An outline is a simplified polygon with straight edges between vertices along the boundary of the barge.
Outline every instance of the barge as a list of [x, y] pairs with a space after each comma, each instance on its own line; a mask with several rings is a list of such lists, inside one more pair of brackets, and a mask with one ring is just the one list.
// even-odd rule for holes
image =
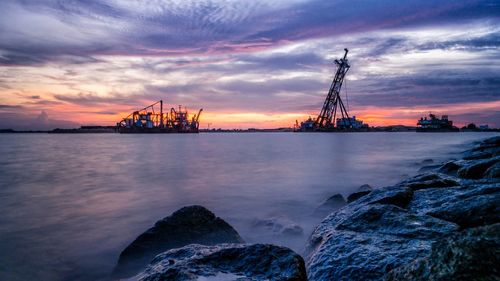
[[140, 110], [134, 111], [117, 123], [116, 129], [119, 133], [128, 134], [161, 133], [199, 133], [199, 119], [203, 109], [201, 109], [191, 117], [186, 109], [179, 105], [178, 110], [172, 107], [169, 112], [163, 112], [163, 100], [160, 100]]

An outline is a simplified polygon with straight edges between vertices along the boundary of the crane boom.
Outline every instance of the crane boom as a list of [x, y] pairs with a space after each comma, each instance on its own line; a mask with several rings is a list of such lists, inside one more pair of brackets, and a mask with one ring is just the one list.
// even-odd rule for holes
[[346, 47], [344, 57], [340, 59], [336, 59], [334, 62], [337, 66], [337, 70], [333, 80], [321, 111], [315, 121], [315, 127], [321, 129], [329, 128], [333, 128], [337, 115], [337, 110], [340, 109], [340, 113], [343, 120], [350, 120], [347, 110], [341, 98], [340, 93], [343, 81], [350, 67], [347, 58], [348, 49]]

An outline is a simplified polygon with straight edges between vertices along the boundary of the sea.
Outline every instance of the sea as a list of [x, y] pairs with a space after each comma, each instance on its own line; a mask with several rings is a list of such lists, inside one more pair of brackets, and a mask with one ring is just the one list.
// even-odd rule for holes
[[[381, 133], [219, 133], [140, 135], [100, 134], [0, 134], [0, 280], [83, 280], [107, 280], [122, 250], [139, 235], [160, 220], [181, 207], [195, 204], [204, 206], [232, 225], [248, 243], [270, 243], [287, 246], [302, 254], [309, 234], [324, 217], [314, 216], [315, 209], [330, 196], [339, 193], [346, 197], [364, 183], [376, 188], [395, 184], [410, 176], [416, 175], [425, 165], [434, 165], [461, 157], [460, 153], [473, 143], [499, 133], [423, 133], [407, 132]], [[281, 227], [292, 227], [296, 233], [288, 234], [281, 232]]]

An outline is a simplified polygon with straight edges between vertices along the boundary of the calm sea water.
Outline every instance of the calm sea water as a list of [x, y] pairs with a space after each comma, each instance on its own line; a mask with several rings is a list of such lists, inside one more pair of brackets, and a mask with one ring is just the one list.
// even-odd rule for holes
[[[455, 157], [472, 142], [494, 135], [485, 133], [413, 133], [292, 134], [288, 133], [209, 134], [185, 135], [134, 135], [100, 134], [66, 135], [32, 134], [1, 134], [0, 140], [0, 280], [103, 280], [112, 269], [121, 250], [156, 221], [187, 205], [198, 204], [205, 206], [234, 226], [246, 241], [274, 243], [288, 246], [300, 252], [311, 229], [321, 218], [311, 217], [312, 210], [328, 197], [336, 193], [347, 195], [364, 183], [377, 187], [393, 184], [408, 176], [413, 175], [423, 166], [422, 161], [429, 158], [439, 162]], [[291, 237], [253, 226], [255, 220], [269, 218], [295, 222], [304, 229], [304, 235]]]

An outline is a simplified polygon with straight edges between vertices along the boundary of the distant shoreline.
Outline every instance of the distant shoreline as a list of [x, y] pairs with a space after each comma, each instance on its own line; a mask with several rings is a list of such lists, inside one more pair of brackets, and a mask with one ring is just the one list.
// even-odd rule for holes
[[[4, 129], [0, 129], [0, 133], [27, 134], [111, 134], [118, 133], [114, 127], [107, 127], [86, 129], [82, 127], [83, 128], [65, 129], [41, 130], [24, 130]], [[200, 129], [198, 133], [281, 133], [294, 132], [293, 128], [285, 128], [263, 129], [249, 128], [251, 129]], [[416, 132], [416, 128], [407, 126], [385, 126], [383, 127], [372, 127], [366, 130], [348, 131], [324, 132], [299, 132], [303, 134], [314, 133], [361, 133], [368, 132], [366, 133], [379, 132]], [[491, 129], [460, 129], [460, 132], [500, 132], [500, 128], [493, 128]], [[436, 132], [418, 132], [421, 133], [442, 133], [438, 131]], [[447, 131], [442, 131], [444, 134]]]

